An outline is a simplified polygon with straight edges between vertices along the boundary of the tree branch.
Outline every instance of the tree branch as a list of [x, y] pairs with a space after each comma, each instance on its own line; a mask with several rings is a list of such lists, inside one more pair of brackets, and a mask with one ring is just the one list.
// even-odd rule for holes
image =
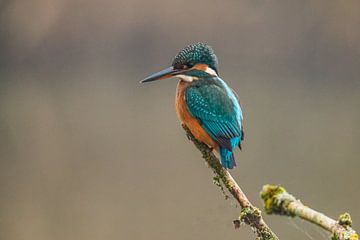
[[269, 214], [276, 214], [289, 216], [293, 217], [297, 216], [312, 223], [316, 224], [326, 230], [332, 233], [331, 240], [359, 240], [358, 234], [351, 228], [352, 224], [351, 218], [349, 214], [347, 213], [340, 215], [339, 220], [337, 221], [328, 217], [327, 216], [308, 207], [304, 205], [292, 195], [290, 194], [282, 187], [274, 185], [264, 185], [262, 191], [261, 196], [264, 201], [265, 207], [265, 211]]
[[261, 215], [261, 211], [257, 208], [253, 206], [239, 186], [228, 171], [223, 168], [218, 158], [213, 154], [212, 150], [205, 144], [199, 141], [194, 137], [189, 129], [183, 124], [182, 126], [186, 132], [187, 136], [194, 144], [202, 154], [209, 167], [212, 169], [215, 175], [214, 180], [219, 182], [217, 185], [221, 185], [218, 180], [220, 179], [223, 184], [237, 201], [240, 205], [242, 209], [240, 215], [239, 220], [234, 221], [234, 225], [238, 225], [237, 223], [243, 222], [250, 226], [254, 231], [259, 239], [264, 240], [278, 240], [278, 238], [267, 225], [263, 219]]

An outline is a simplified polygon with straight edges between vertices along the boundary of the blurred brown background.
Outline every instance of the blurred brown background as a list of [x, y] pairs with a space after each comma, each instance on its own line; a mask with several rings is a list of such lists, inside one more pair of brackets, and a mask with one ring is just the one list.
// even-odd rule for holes
[[[250, 228], [233, 229], [232, 220], [236, 219], [240, 211], [232, 200], [225, 201], [217, 187], [212, 184], [212, 176], [196, 149], [186, 138], [177, 120], [174, 108], [175, 79], [141, 86], [138, 81], [151, 73], [168, 66], [178, 50], [191, 43], [203, 41], [213, 46], [220, 61], [219, 74], [239, 93], [245, 116], [245, 140], [242, 153], [237, 152], [238, 166], [232, 173], [256, 205], [262, 206], [258, 193], [264, 183], [280, 183], [309, 205], [335, 218], [345, 211], [350, 211], [356, 228], [360, 230], [359, 186], [360, 146], [360, 2], [356, 0], [338, 1], [268, 1], [264, 0], [232, 1], [162, 1], [0, 0], [0, 240], [65, 239], [69, 240], [138, 239], [254, 239]], [[300, 220], [274, 216], [265, 216], [268, 222], [281, 239], [327, 239], [328, 234]]]

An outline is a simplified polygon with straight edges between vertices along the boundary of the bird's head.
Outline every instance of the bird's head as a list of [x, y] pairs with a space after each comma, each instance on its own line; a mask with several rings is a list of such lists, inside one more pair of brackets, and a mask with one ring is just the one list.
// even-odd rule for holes
[[165, 79], [173, 77], [176, 77], [184, 81], [191, 82], [198, 79], [202, 77], [211, 76], [217, 76], [217, 67], [218, 63], [217, 58], [213, 50], [209, 45], [202, 43], [197, 43], [188, 46], [181, 50], [175, 57], [172, 63], [172, 66], [168, 68], [156, 73], [151, 75], [140, 82], [148, 82], [152, 81]]

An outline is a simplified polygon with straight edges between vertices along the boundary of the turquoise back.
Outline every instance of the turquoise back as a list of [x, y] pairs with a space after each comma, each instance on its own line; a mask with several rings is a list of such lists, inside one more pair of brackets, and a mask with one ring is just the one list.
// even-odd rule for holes
[[220, 146], [220, 153], [224, 167], [231, 168], [235, 165], [233, 151], [236, 146], [239, 146], [243, 137], [242, 122], [243, 118], [241, 109], [238, 100], [233, 92], [221, 78], [217, 77], [210, 77], [209, 77], [194, 81], [186, 90], [185, 96], [188, 109], [191, 115], [198, 120], [200, 124], [204, 129]]

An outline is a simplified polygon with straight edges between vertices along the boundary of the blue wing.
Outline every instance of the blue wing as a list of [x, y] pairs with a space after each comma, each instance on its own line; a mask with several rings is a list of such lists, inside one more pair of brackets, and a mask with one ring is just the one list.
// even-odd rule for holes
[[[242, 112], [240, 106], [236, 97], [230, 88], [219, 78], [218, 84], [198, 84], [187, 88], [185, 97], [189, 112], [196, 118], [209, 135], [220, 145], [220, 153], [224, 159], [228, 157], [228, 161], [234, 161], [233, 158], [232, 152], [235, 147], [240, 144], [243, 135], [242, 128]], [[227, 168], [232, 168], [231, 163]]]

